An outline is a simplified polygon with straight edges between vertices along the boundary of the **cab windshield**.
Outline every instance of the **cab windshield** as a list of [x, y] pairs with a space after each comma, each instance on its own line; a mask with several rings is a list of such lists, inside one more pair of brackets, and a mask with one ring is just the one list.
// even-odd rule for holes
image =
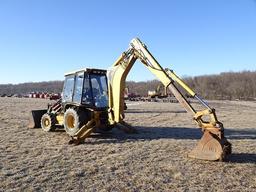
[[[107, 80], [105, 75], [93, 74], [89, 74], [91, 75], [85, 76], [84, 82], [83, 99], [82, 98], [83, 103], [91, 105], [94, 104], [95, 106], [96, 107], [101, 108], [108, 107], [108, 99], [107, 84]], [[90, 83], [89, 81], [90, 79]]]
[[90, 76], [91, 78], [92, 94], [95, 104], [96, 107], [108, 107], [108, 102], [107, 85], [107, 80], [105, 75], [91, 74]]

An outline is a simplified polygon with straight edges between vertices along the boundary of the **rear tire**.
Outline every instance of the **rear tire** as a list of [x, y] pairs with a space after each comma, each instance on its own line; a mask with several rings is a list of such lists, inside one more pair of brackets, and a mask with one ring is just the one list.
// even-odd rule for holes
[[47, 132], [55, 130], [56, 119], [55, 115], [46, 113], [41, 117], [41, 126], [44, 131]]
[[75, 135], [86, 122], [87, 124], [86, 112], [84, 111], [78, 111], [78, 112], [72, 108], [68, 108], [64, 114], [64, 127], [66, 132], [71, 136], [75, 136]]

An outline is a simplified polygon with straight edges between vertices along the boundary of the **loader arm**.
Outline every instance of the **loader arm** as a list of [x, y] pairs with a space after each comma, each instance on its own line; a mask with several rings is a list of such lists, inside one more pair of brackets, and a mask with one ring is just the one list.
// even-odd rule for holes
[[[192, 114], [194, 120], [204, 133], [203, 137], [196, 147], [189, 155], [190, 157], [208, 160], [221, 160], [225, 158], [227, 154], [231, 153], [231, 145], [224, 136], [224, 132], [223, 125], [217, 119], [214, 109], [210, 107], [192, 90], [170, 69], [163, 69], [144, 44], [137, 38], [136, 38], [131, 41], [129, 48], [116, 61], [108, 72], [109, 101], [109, 122], [113, 124], [122, 122], [124, 118], [124, 99], [123, 94], [125, 86], [125, 81], [128, 74], [134, 63], [139, 59], [149, 71], [150, 71], [162, 82], [164, 86], [169, 88], [176, 98], [188, 112]], [[201, 103], [206, 109], [202, 111], [196, 111], [190, 104], [182, 94], [180, 90], [175, 86], [174, 81], [178, 84], [187, 92]], [[208, 116], [209, 121], [204, 121], [202, 117]]]

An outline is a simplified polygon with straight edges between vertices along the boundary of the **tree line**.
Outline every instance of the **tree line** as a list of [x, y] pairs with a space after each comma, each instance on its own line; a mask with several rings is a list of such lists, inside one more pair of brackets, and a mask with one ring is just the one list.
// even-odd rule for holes
[[241, 72], [228, 72], [222, 73], [218, 75], [208, 75], [190, 78], [185, 79], [189, 86], [205, 98], [210, 99], [224, 99], [233, 100], [237, 99], [242, 100], [256, 100], [256, 72], [246, 71]]
[[56, 93], [60, 93], [62, 90], [63, 85], [63, 81], [51, 81], [47, 82], [33, 82], [17, 84], [0, 84], [0, 94], [8, 94], [6, 95], [13, 94], [27, 94], [33, 92], [41, 92]]
[[[220, 99], [237, 100], [235, 99], [244, 100], [255, 100], [256, 96], [256, 71], [245, 71], [241, 72], [227, 72], [216, 75], [206, 75], [194, 77], [187, 77], [183, 80], [196, 92], [204, 98], [209, 99]], [[28, 83], [16, 84], [0, 84], [0, 94], [27, 94], [31, 92], [38, 92], [61, 93], [63, 85], [63, 81], [51, 81], [49, 82]], [[137, 95], [146, 96], [149, 90], [156, 90], [161, 83], [157, 80], [153, 80], [151, 81], [142, 82], [138, 82], [130, 81], [126, 82], [126, 86], [129, 88], [129, 92], [137, 94]], [[165, 92], [163, 86], [159, 88], [161, 92]]]

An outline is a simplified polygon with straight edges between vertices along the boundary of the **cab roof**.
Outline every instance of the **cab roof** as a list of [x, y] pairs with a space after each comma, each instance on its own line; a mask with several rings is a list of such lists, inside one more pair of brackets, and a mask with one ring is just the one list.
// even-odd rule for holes
[[83, 72], [97, 74], [106, 74], [107, 70], [102, 69], [88, 68], [84, 68], [79, 70], [69, 72], [64, 74], [65, 76], [74, 75], [77, 73]]

